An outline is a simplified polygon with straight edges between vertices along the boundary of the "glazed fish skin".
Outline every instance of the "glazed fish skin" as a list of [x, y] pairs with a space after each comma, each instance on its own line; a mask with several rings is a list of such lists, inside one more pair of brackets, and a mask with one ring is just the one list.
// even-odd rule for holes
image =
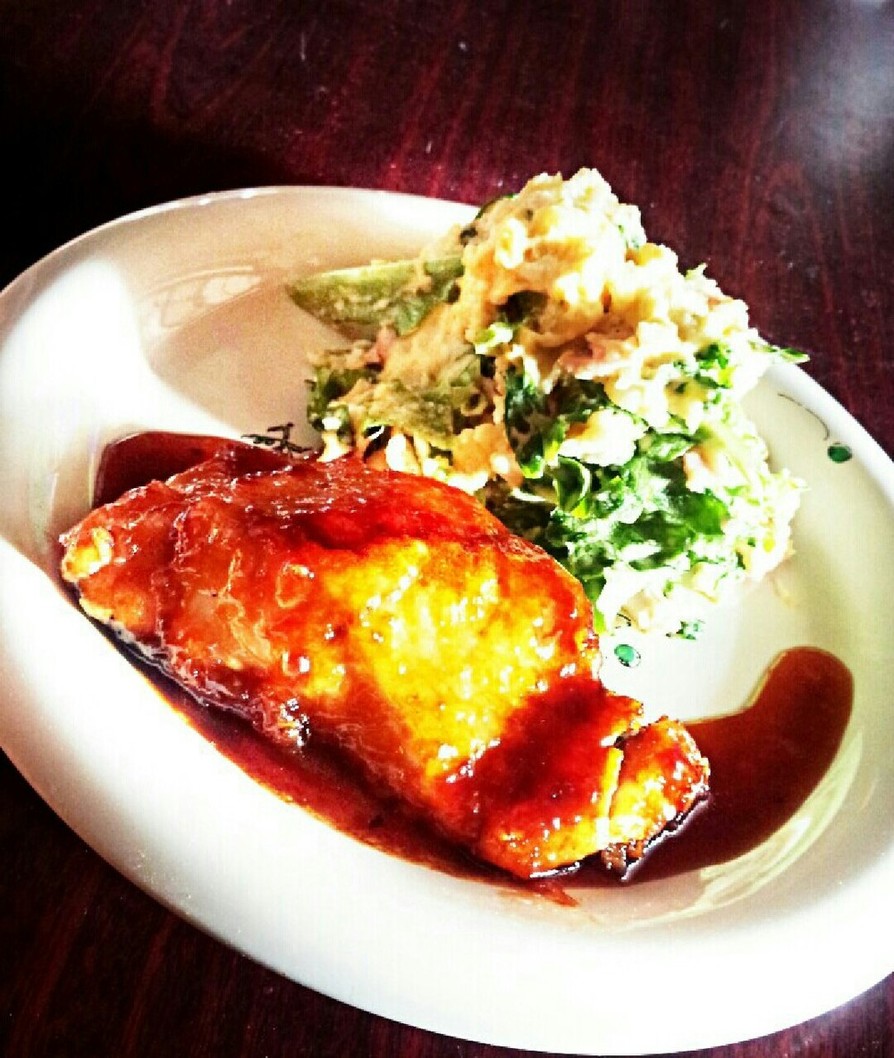
[[588, 604], [577, 582], [536, 547], [509, 534], [476, 500], [437, 482], [367, 468], [353, 458], [323, 464], [310, 457], [293, 460], [265, 450], [228, 446], [221, 454], [165, 482], [152, 482], [93, 512], [63, 537], [62, 575], [77, 588], [84, 611], [113, 629], [205, 704], [237, 711], [272, 739], [300, 745], [308, 736], [337, 743], [375, 780], [477, 855], [524, 877], [556, 869], [607, 849], [642, 844], [704, 795], [708, 768], [693, 745], [688, 761], [691, 777], [684, 794], [639, 818], [627, 837], [612, 824], [612, 801], [623, 769], [625, 740], [634, 738], [641, 724], [639, 703], [606, 693], [595, 675], [599, 658]]

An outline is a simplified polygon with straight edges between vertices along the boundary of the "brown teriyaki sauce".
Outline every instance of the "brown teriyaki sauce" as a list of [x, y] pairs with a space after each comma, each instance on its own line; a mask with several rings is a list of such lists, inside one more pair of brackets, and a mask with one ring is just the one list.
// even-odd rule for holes
[[[655, 843], [643, 860], [627, 873], [621, 884], [637, 884], [727, 862], [759, 846], [795, 814], [829, 769], [837, 753], [851, 713], [853, 686], [851, 672], [832, 653], [803, 645], [783, 651], [765, 673], [751, 701], [743, 710], [711, 719], [685, 723], [711, 765], [710, 796], [671, 834]], [[175, 709], [222, 753], [258, 782], [352, 836], [398, 856], [457, 875], [538, 889], [557, 899], [565, 899], [564, 889], [620, 883], [596, 864], [585, 863], [575, 874], [527, 883], [515, 882], [494, 868], [480, 864], [403, 811], [399, 803], [372, 789], [351, 763], [334, 750], [311, 741], [303, 750], [291, 752], [267, 742], [240, 718], [202, 706], [151, 666], [135, 661]], [[132, 487], [185, 470], [220, 450], [221, 439], [156, 432], [136, 434], [108, 446], [101, 461], [94, 492], [95, 505], [110, 502]]]

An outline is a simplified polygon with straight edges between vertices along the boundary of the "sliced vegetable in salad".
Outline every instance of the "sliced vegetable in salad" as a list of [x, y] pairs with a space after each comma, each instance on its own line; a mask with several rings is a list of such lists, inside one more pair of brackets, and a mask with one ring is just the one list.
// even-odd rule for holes
[[790, 527], [804, 486], [784, 470], [771, 470], [765, 445], [740, 404], [772, 361], [805, 359], [798, 351], [768, 344], [750, 324], [745, 303], [725, 295], [701, 267], [683, 272], [672, 250], [647, 241], [637, 208], [620, 203], [597, 171], [583, 170], [568, 180], [543, 174], [515, 194], [488, 204], [469, 226], [455, 229], [413, 261], [387, 262], [300, 279], [289, 290], [296, 303], [344, 334], [343, 346], [316, 355], [307, 416], [322, 436], [324, 459], [354, 451], [396, 469], [437, 477], [477, 495], [513, 530], [539, 543], [579, 578], [593, 601], [601, 631], [625, 624], [676, 635], [695, 635], [711, 603], [745, 580], [762, 578], [790, 552]]

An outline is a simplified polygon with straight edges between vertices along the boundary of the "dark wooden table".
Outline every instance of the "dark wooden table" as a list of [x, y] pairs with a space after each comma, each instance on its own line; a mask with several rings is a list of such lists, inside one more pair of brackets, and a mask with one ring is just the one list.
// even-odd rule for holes
[[[6, 192], [0, 251], [2, 284], [55, 246], [109, 218], [171, 198], [230, 187], [285, 183], [370, 186], [480, 202], [519, 185], [533, 173], [598, 166], [624, 199], [641, 204], [648, 233], [675, 246], [685, 263], [705, 262], [724, 288], [745, 298], [766, 337], [811, 351], [810, 373], [862, 422], [890, 454], [894, 447], [894, 6], [881, 0], [765, 0], [764, 4], [635, 2], [338, 0], [316, 3], [252, 0], [83, 0], [67, 3], [0, 0], [0, 137]], [[147, 1058], [158, 1055], [493, 1058], [522, 1053], [444, 1038], [359, 1012], [278, 977], [187, 926], [121, 878], [65, 828], [2, 757], [0, 771], [0, 1052], [8, 1058]], [[894, 976], [840, 1009], [770, 1037], [701, 1052], [714, 1058], [879, 1058], [894, 1054]]]

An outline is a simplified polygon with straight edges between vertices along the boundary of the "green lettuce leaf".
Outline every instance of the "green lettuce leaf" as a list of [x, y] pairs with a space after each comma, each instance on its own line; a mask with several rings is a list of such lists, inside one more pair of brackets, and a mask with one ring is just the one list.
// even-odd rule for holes
[[[723, 499], [709, 492], [694, 492], [687, 489], [682, 457], [701, 437], [681, 431], [662, 433], [649, 431], [638, 441], [634, 457], [622, 466], [600, 466], [558, 454], [571, 423], [586, 421], [592, 413], [609, 404], [600, 383], [567, 377], [546, 395], [521, 368], [511, 367], [506, 376], [506, 432], [526, 479], [523, 489], [491, 497], [489, 505], [510, 528], [538, 542], [581, 581], [594, 603], [605, 585], [605, 570], [620, 563], [636, 570], [656, 569], [682, 560], [686, 564], [708, 553], [710, 542], [722, 538], [729, 510]], [[718, 367], [722, 367], [723, 353], [715, 350]]]
[[437, 304], [450, 300], [457, 291], [456, 282], [463, 272], [461, 256], [456, 255], [426, 261], [423, 266], [428, 282], [418, 285], [418, 262], [411, 260], [385, 262], [321, 273], [292, 282], [288, 288], [289, 295], [298, 306], [322, 321], [335, 327], [350, 338], [373, 338], [382, 325], [391, 326], [400, 336], [414, 330]]

